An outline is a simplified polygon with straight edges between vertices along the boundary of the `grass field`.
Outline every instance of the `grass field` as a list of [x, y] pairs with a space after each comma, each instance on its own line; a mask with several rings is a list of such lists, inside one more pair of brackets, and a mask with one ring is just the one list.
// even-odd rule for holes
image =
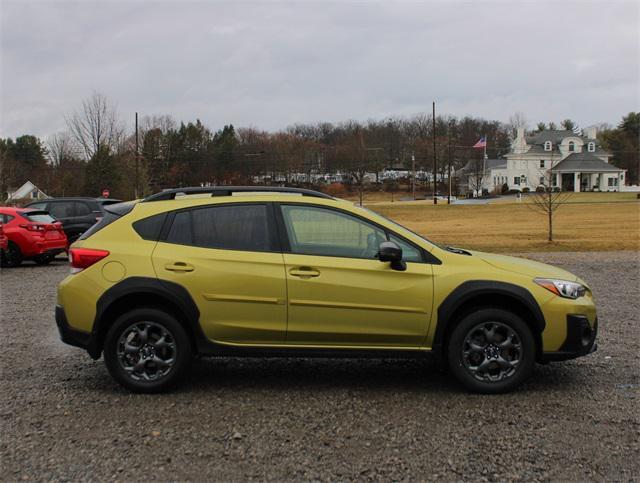
[[497, 252], [554, 251], [640, 250], [640, 202], [636, 201], [636, 193], [581, 193], [574, 195], [556, 211], [554, 218], [554, 242], [547, 242], [547, 220], [545, 215], [535, 211], [525, 200], [521, 203], [496, 202], [484, 205], [434, 205], [429, 201], [389, 202], [375, 201], [364, 204], [369, 208], [386, 216], [436, 242], [473, 249]]

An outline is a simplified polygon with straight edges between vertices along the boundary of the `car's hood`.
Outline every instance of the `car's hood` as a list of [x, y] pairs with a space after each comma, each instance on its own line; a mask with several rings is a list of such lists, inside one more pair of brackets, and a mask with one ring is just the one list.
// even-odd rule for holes
[[499, 269], [531, 276], [533, 278], [537, 277], [558, 279], [572, 281], [579, 279], [573, 274], [567, 271], [557, 267], [528, 259], [480, 252], [470, 251], [472, 255], [481, 259], [493, 266]]

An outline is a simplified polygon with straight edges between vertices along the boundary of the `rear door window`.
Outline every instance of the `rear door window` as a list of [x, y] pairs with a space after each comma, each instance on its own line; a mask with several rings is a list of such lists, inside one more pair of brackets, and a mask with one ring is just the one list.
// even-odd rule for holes
[[206, 207], [176, 213], [170, 230], [167, 236], [167, 241], [171, 243], [199, 246], [197, 247], [249, 251], [271, 251], [274, 245], [273, 240], [272, 224], [269, 223], [268, 208], [265, 204], [241, 204]]
[[54, 218], [58, 219], [65, 218], [69, 218], [74, 216], [74, 202], [53, 202], [49, 203], [49, 207], [48, 211]]
[[78, 201], [74, 202], [74, 210], [73, 208], [74, 215], [72, 216], [87, 216], [91, 214], [92, 210], [90, 206], [86, 203], [81, 201]]

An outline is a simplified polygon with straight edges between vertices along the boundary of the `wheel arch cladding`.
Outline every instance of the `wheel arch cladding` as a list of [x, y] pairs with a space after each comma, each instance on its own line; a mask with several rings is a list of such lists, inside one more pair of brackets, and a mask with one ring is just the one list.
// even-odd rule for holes
[[482, 308], [497, 308], [510, 311], [520, 316], [531, 329], [536, 343], [537, 356], [540, 356], [542, 349], [542, 341], [541, 334], [545, 327], [545, 320], [542, 312], [536, 300], [528, 290], [520, 286], [504, 282], [477, 280], [464, 282], [450, 293], [438, 308], [438, 323], [434, 337], [433, 352], [439, 357], [443, 357], [445, 353], [445, 346], [449, 336], [456, 323], [469, 312]]
[[130, 277], [116, 284], [103, 293], [97, 302], [96, 313], [93, 329], [93, 334], [96, 340], [98, 353], [102, 351], [107, 331], [113, 322], [121, 315], [131, 310], [142, 307], [162, 310], [170, 313], [183, 325], [192, 342], [194, 351], [198, 351], [205, 339], [199, 324], [200, 313], [194, 301], [186, 289], [178, 284], [145, 277]]

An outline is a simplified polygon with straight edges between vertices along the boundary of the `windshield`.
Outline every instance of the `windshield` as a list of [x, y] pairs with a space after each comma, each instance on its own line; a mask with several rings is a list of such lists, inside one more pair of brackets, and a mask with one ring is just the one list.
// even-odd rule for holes
[[44, 211], [32, 211], [26, 212], [21, 213], [22, 216], [30, 221], [34, 222], [43, 223], [53, 223], [57, 220], [50, 216], [48, 212]]

